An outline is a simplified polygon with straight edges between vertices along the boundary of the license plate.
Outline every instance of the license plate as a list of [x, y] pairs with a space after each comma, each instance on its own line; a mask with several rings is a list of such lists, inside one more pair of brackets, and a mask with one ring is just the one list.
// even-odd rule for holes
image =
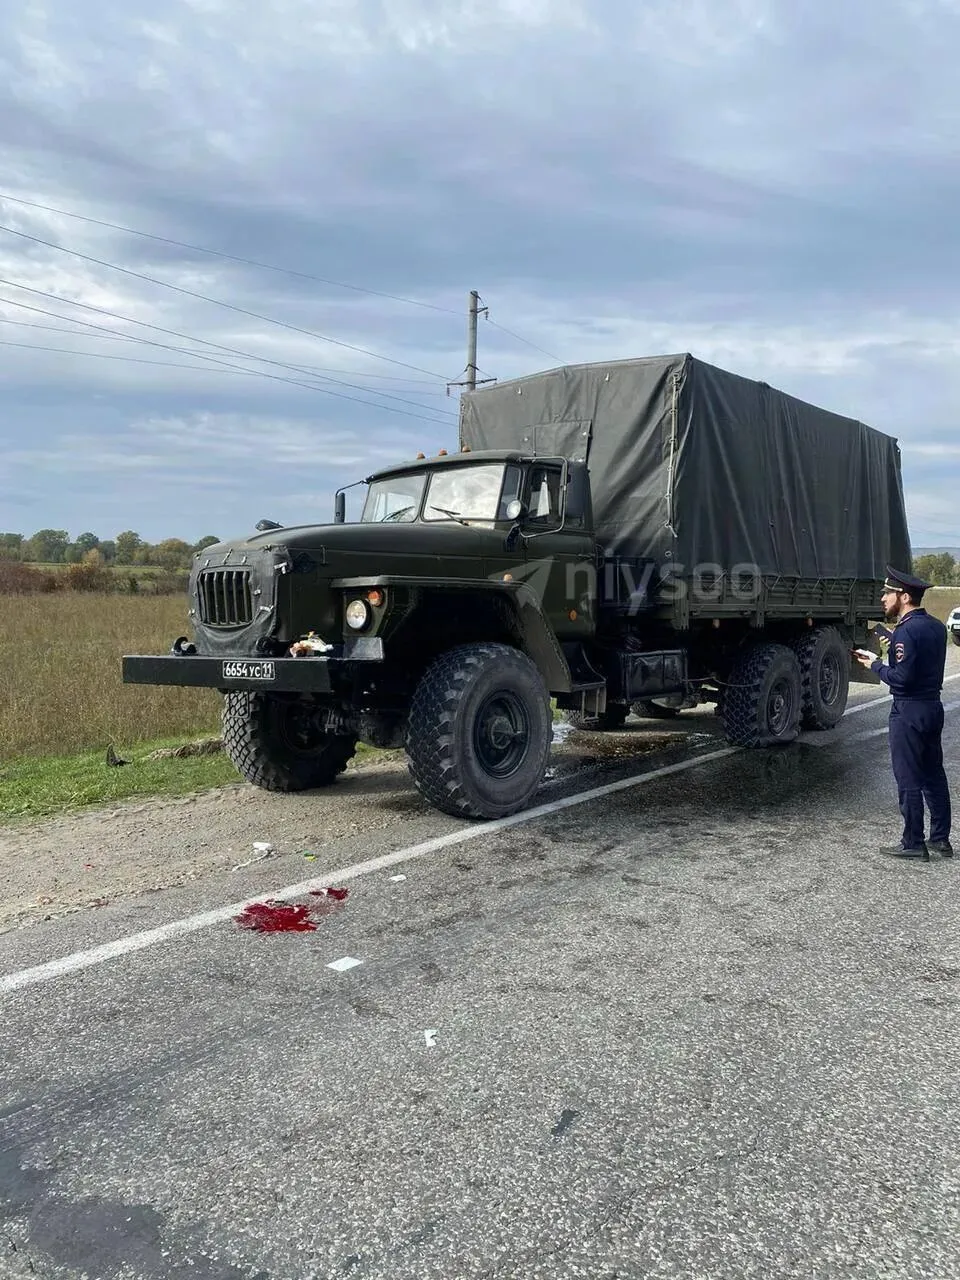
[[275, 677], [275, 663], [271, 661], [248, 661], [231, 660], [222, 662], [222, 679], [241, 680], [273, 681]]

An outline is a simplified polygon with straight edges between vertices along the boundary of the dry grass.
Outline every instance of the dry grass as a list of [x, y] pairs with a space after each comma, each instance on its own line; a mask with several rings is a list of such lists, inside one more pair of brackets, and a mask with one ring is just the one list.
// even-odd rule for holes
[[960, 606], [960, 587], [935, 587], [924, 593], [923, 605], [929, 612], [944, 622], [951, 610]]
[[30, 755], [68, 755], [113, 744], [130, 744], [217, 731], [220, 701], [216, 691], [123, 685], [120, 660], [124, 653], [167, 653], [175, 636], [188, 633], [186, 595], [151, 597], [59, 594], [0, 598], [0, 664], [4, 693], [0, 701], [0, 760]]

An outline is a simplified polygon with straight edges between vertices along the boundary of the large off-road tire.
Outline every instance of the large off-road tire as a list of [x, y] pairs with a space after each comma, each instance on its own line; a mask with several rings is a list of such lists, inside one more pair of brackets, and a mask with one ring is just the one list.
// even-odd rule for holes
[[799, 667], [795, 653], [787, 646], [770, 643], [751, 645], [733, 666], [723, 700], [723, 721], [727, 739], [732, 744], [749, 748], [789, 743], [799, 735], [801, 708], [801, 687]]
[[619, 703], [607, 703], [605, 710], [598, 715], [585, 715], [579, 712], [568, 711], [564, 713], [565, 719], [573, 728], [583, 731], [616, 731], [622, 728], [629, 712], [629, 707]]
[[849, 690], [849, 647], [834, 627], [822, 626], [803, 632], [791, 645], [797, 657], [801, 680], [801, 723], [803, 727], [821, 730], [832, 729], [839, 723], [846, 709]]
[[666, 700], [660, 701], [653, 699], [644, 699], [632, 703], [632, 711], [640, 718], [667, 720], [672, 719], [679, 715], [681, 709], [680, 705], [671, 705]]
[[535, 664], [523, 653], [501, 643], [480, 643], [456, 647], [437, 658], [424, 672], [411, 703], [406, 743], [410, 773], [418, 790], [435, 807], [454, 816], [493, 819], [519, 811], [527, 806], [543, 780], [552, 740], [552, 720], [549, 693]]
[[293, 792], [322, 787], [333, 783], [355, 753], [356, 737], [328, 734], [318, 729], [312, 720], [309, 705], [297, 699], [285, 699], [269, 693], [238, 691], [226, 693], [222, 710], [222, 733], [225, 750], [242, 777], [257, 786], [270, 791]]

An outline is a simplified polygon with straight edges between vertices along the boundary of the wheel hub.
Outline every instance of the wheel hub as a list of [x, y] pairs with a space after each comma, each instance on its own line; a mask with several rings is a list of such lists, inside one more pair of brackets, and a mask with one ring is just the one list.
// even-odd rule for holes
[[491, 776], [500, 779], [507, 778], [517, 771], [527, 754], [530, 732], [530, 724], [526, 708], [521, 700], [511, 693], [502, 691], [489, 697], [479, 709], [474, 725], [474, 747], [477, 759], [484, 771]]
[[305, 757], [320, 754], [328, 747], [329, 737], [320, 727], [315, 708], [292, 702], [282, 702], [275, 708], [275, 717], [278, 737], [287, 749]]
[[826, 656], [821, 666], [819, 684], [821, 699], [826, 706], [830, 706], [837, 701], [841, 687], [841, 676], [839, 662], [833, 654]]
[[769, 728], [775, 735], [779, 735], [787, 728], [793, 709], [793, 701], [788, 684], [784, 681], [778, 681], [771, 690], [767, 704]]

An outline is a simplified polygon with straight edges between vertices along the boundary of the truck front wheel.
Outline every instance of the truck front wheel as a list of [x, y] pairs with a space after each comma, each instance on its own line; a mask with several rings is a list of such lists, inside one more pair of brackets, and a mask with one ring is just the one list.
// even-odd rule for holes
[[317, 726], [312, 705], [298, 698], [285, 698], [266, 693], [238, 691], [226, 693], [222, 712], [222, 730], [225, 750], [242, 777], [257, 786], [270, 791], [293, 792], [317, 788], [332, 784], [356, 752], [356, 737], [326, 733]]
[[436, 808], [453, 816], [496, 819], [527, 807], [543, 779], [552, 739], [552, 720], [548, 691], [535, 664], [524, 654], [502, 643], [483, 643], [457, 647], [436, 659], [423, 674], [411, 704], [406, 743], [410, 772], [417, 790]]
[[723, 699], [723, 718], [726, 737], [732, 744], [745, 747], [760, 747], [792, 742], [798, 735], [801, 715], [801, 685], [799, 665], [795, 654], [788, 646], [769, 643], [754, 645], [744, 652], [734, 665]]

